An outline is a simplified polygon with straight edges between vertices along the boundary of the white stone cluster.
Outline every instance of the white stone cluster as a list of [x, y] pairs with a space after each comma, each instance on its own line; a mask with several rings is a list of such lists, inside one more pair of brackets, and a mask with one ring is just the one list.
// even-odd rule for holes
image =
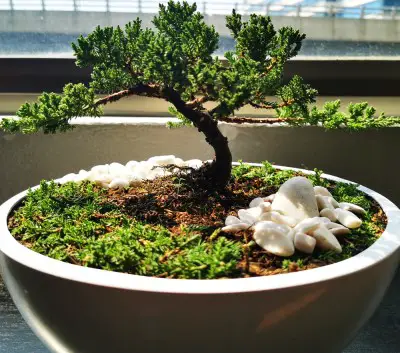
[[175, 165], [179, 167], [188, 167], [196, 169], [200, 167], [203, 163], [200, 159], [194, 159], [185, 161], [172, 155], [165, 155], [163, 156], [155, 156], [150, 158], [146, 161], [130, 161], [124, 165], [119, 163], [115, 163], [93, 166], [90, 171], [81, 170], [76, 174], [72, 173], [66, 175], [58, 180], [59, 183], [65, 183], [70, 181], [79, 182], [84, 180], [88, 180], [96, 183], [106, 188], [120, 189], [131, 185], [140, 180], [151, 180], [157, 177], [172, 174], [163, 167], [167, 165]]
[[365, 209], [350, 203], [338, 203], [326, 188], [318, 186], [314, 187], [306, 177], [294, 177], [282, 184], [277, 193], [264, 198], [256, 198], [250, 202], [248, 209], [239, 209], [238, 217], [228, 216], [225, 222], [226, 226], [221, 230], [234, 233], [246, 229], [253, 229], [253, 237], [256, 243], [270, 253], [285, 257], [293, 255], [296, 249], [310, 255], [316, 247], [325, 250], [332, 250], [339, 253], [343, 250], [337, 238], [350, 232], [350, 229], [361, 227], [362, 221], [356, 214], [361, 215], [365, 213]]

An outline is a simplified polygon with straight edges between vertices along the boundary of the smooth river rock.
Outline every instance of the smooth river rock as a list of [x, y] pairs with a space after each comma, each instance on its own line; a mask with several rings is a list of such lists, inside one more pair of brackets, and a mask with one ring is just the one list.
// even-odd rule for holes
[[272, 254], [284, 257], [293, 255], [295, 251], [293, 240], [286, 234], [273, 225], [273, 221], [271, 224], [260, 222], [255, 227], [254, 235], [253, 236], [256, 243], [261, 247]]
[[282, 184], [275, 196], [275, 197], [272, 203], [272, 209], [299, 221], [303, 220], [307, 218], [318, 217], [319, 213], [314, 189], [312, 184], [306, 177], [294, 177]]

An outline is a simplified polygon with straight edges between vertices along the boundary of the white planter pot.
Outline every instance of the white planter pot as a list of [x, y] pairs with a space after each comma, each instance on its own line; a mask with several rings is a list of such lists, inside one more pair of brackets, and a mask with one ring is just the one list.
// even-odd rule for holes
[[[359, 188], [380, 203], [388, 218], [387, 228], [380, 238], [370, 248], [347, 260], [331, 265], [306, 271], [265, 277], [217, 280], [182, 280], [145, 277], [82, 267], [58, 261], [36, 253], [18, 243], [8, 231], [6, 219], [11, 209], [26, 195], [26, 191], [15, 196], [0, 206], [0, 260], [2, 276], [13, 299], [24, 318], [39, 337], [54, 352], [92, 353], [147, 352], [201, 353], [272, 352], [310, 353], [341, 352], [371, 316], [379, 304], [394, 275], [400, 259], [400, 211], [392, 202], [375, 192], [364, 187]], [[331, 176], [325, 177], [338, 181], [347, 181]]]

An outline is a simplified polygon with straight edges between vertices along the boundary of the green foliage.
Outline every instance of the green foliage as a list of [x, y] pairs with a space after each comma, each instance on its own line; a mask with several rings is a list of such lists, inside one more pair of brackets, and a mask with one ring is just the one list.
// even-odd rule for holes
[[191, 126], [192, 124], [192, 122], [174, 108], [173, 107], [169, 107], [168, 109], [171, 114], [174, 115], [179, 118], [179, 122], [171, 122], [171, 121], [167, 123], [167, 127], [172, 129], [173, 128], [178, 128], [186, 126]]
[[284, 259], [281, 264], [281, 268], [285, 270], [290, 271], [291, 266], [295, 266], [301, 269], [304, 267], [304, 260], [300, 258], [295, 259], [297, 258], [294, 256], [290, 259]]
[[124, 30], [119, 27], [96, 28], [94, 32], [85, 37], [81, 36], [72, 46], [77, 59], [77, 65], [81, 67], [93, 66], [93, 70], [91, 86], [100, 92], [110, 93], [122, 90], [140, 84], [157, 84], [162, 88], [167, 87], [175, 89], [185, 99], [189, 99], [193, 91], [197, 91], [198, 87], [193, 87], [189, 77], [193, 72], [195, 66], [212, 62], [212, 54], [218, 46], [218, 35], [213, 27], [206, 25], [201, 14], [196, 11], [196, 4], [190, 5], [186, 2], [176, 3], [170, 1], [167, 6], [160, 4], [159, 14], [152, 20], [157, 31], [142, 28], [140, 19], [127, 24]]
[[115, 206], [106, 202], [104, 197], [105, 191], [97, 188], [90, 182], [58, 184], [51, 182], [42, 182], [38, 190], [30, 191], [22, 207], [15, 212], [12, 227], [12, 234], [35, 251], [56, 259], [95, 268], [152, 276], [167, 274], [176, 278], [215, 278], [238, 275], [237, 264], [242, 252], [241, 244], [220, 236], [213, 240], [204, 240], [196, 230], [182, 228], [182, 234], [175, 236], [163, 227], [143, 224], [125, 215]]
[[88, 115], [91, 116], [99, 116], [102, 110], [94, 105], [95, 94], [93, 90], [86, 87], [82, 84], [69, 84], [64, 87], [63, 95], [59, 95], [54, 93], [43, 93], [39, 98], [37, 103], [26, 103], [16, 112], [18, 119], [4, 119], [0, 121], [0, 128], [11, 133], [19, 132], [26, 133], [31, 133], [39, 131], [46, 133], [54, 133], [58, 131], [65, 131], [71, 129], [70, 120], [76, 117]]
[[370, 202], [368, 198], [362, 192], [357, 189], [358, 185], [356, 184], [337, 183], [336, 186], [332, 192], [332, 194], [334, 197], [342, 202], [349, 202], [357, 205], [363, 208], [368, 211], [370, 208]]
[[[282, 81], [285, 62], [297, 54], [301, 47], [301, 43], [305, 36], [298, 31], [288, 27], [283, 27], [277, 33], [274, 28], [270, 17], [252, 14], [247, 22], [242, 21], [242, 16], [233, 11], [232, 15], [227, 17], [227, 26], [231, 31], [233, 37], [236, 41], [235, 51], [226, 53], [227, 64], [216, 77], [215, 83], [219, 87], [216, 99], [220, 103], [212, 112], [213, 116], [217, 118], [230, 116], [238, 109], [247, 104], [260, 108], [277, 109], [281, 106], [289, 104], [293, 105], [293, 109], [304, 111], [308, 104], [315, 101], [316, 91], [304, 83], [300, 77], [296, 76], [285, 86]], [[276, 96], [282, 101], [269, 101], [268, 96]]]
[[250, 180], [255, 178], [263, 180], [266, 186], [272, 186], [277, 187], [292, 177], [297, 173], [292, 170], [281, 170], [274, 168], [272, 164], [266, 161], [262, 163], [262, 166], [252, 166], [239, 161], [239, 165], [234, 167], [232, 170], [232, 176], [234, 180]]
[[312, 183], [314, 186], [318, 186], [329, 187], [330, 183], [327, 179], [322, 178], [323, 171], [316, 168], [314, 170], [314, 174], [310, 174], [308, 177], [308, 178]]
[[387, 117], [382, 112], [379, 116], [375, 116], [376, 112], [375, 108], [369, 106], [367, 102], [353, 104], [352, 102], [347, 108], [347, 112], [339, 112], [340, 100], [327, 102], [321, 110], [315, 107], [303, 114], [296, 114], [290, 110], [290, 106], [279, 112], [279, 117], [286, 117], [290, 116], [299, 118], [287, 121], [293, 125], [310, 125], [321, 126], [327, 129], [345, 129], [351, 131], [358, 131], [366, 129], [372, 129], [395, 126], [400, 124], [400, 117]]

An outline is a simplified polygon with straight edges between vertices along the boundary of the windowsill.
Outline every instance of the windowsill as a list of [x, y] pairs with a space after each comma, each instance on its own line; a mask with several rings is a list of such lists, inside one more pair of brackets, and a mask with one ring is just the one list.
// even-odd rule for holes
[[[167, 117], [171, 116], [168, 111], [169, 104], [165, 100], [135, 96], [126, 98], [104, 107], [104, 116], [126, 116]], [[333, 100], [340, 99], [342, 103], [341, 110], [344, 111], [349, 103], [362, 102], [366, 101], [372, 106], [376, 108], [378, 114], [383, 112], [388, 116], [400, 116], [400, 108], [399, 97], [351, 96], [318, 96], [316, 104], [320, 109], [325, 102]], [[14, 114], [24, 102], [34, 102], [40, 93], [0, 93], [0, 115]], [[264, 110], [260, 110], [247, 106], [237, 112], [237, 115], [248, 116], [273, 116], [273, 112]]]

